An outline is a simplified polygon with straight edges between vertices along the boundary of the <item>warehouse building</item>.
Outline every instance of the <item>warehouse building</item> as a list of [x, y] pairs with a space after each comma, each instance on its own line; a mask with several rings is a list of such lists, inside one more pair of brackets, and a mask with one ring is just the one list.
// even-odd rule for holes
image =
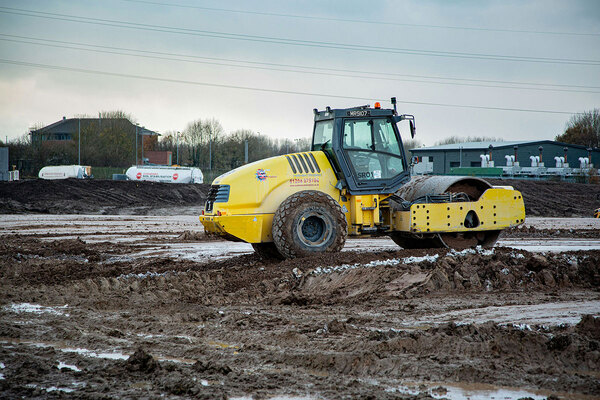
[[156, 136], [160, 134], [143, 127], [138, 127], [126, 118], [69, 118], [63, 117], [62, 119], [54, 123], [38, 129], [34, 129], [30, 130], [31, 144], [52, 143], [65, 143], [76, 139], [79, 132], [100, 132], [105, 129], [109, 128], [113, 130], [128, 132], [136, 132], [141, 136]]
[[468, 142], [412, 149], [412, 154], [421, 162], [430, 166], [426, 172], [438, 175], [452, 174], [454, 168], [470, 168], [493, 167], [505, 167], [515, 165], [528, 168], [535, 167], [553, 168], [559, 166], [563, 167], [580, 168], [581, 164], [580, 158], [588, 158], [588, 167], [593, 166], [597, 168], [600, 164], [600, 149], [546, 140], [536, 141], [479, 142]]

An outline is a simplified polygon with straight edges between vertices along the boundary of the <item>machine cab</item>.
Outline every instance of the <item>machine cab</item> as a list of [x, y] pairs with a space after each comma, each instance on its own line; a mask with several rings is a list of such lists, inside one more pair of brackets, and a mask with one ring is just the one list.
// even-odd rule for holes
[[322, 150], [326, 153], [335, 169], [339, 179], [345, 184], [350, 194], [358, 194], [393, 193], [410, 179], [409, 167], [397, 123], [404, 119], [411, 119], [411, 133], [414, 133], [413, 116], [398, 116], [395, 110], [378, 108], [377, 102], [375, 109], [368, 106], [345, 109], [331, 109], [327, 107], [325, 111], [315, 110], [315, 121], [313, 133], [312, 151]]

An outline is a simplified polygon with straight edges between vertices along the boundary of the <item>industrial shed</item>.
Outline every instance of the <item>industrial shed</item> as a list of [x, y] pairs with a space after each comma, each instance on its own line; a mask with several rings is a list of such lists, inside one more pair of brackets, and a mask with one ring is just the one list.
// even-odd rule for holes
[[541, 141], [470, 142], [451, 144], [429, 147], [412, 149], [412, 155], [422, 160], [426, 157], [433, 165], [432, 174], [450, 174], [452, 168], [482, 167], [481, 155], [489, 155], [495, 167], [502, 167], [507, 166], [506, 156], [515, 156], [515, 161], [519, 163], [521, 167], [531, 167], [531, 157], [540, 156], [540, 162], [547, 167], [554, 167], [556, 163], [555, 157], [566, 157], [566, 161], [572, 169], [580, 166], [579, 157], [590, 157], [591, 163], [596, 167], [600, 165], [600, 149], [546, 140]]
[[69, 141], [76, 140], [79, 132], [92, 132], [99, 134], [103, 129], [110, 128], [114, 130], [129, 132], [137, 132], [141, 136], [156, 136], [160, 134], [143, 127], [138, 127], [126, 118], [69, 118], [63, 117], [62, 119], [54, 123], [38, 129], [29, 130], [32, 144], [49, 143], [65, 143]]

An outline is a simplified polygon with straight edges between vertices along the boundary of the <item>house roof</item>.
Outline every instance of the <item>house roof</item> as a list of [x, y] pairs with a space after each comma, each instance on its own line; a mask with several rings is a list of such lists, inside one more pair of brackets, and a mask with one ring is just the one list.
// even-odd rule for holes
[[[535, 145], [552, 144], [562, 146], [573, 147], [581, 149], [587, 149], [587, 147], [579, 145], [565, 143], [548, 140], [538, 140], [536, 141], [509, 141], [503, 142], [493, 141], [471, 142], [458, 143], [412, 149], [411, 152], [428, 151], [464, 150], [488, 150], [490, 145], [492, 145], [494, 149], [511, 148], [511, 149], [515, 146]], [[598, 151], [598, 148], [593, 150]]]
[[[65, 132], [76, 131], [77, 124], [87, 125], [98, 122], [107, 121], [113, 122], [117, 121], [127, 123], [132, 126], [136, 126], [126, 118], [63, 118], [63, 119], [39, 129], [29, 131], [33, 134], [37, 134], [60, 131], [61, 127]], [[146, 127], [139, 127], [137, 132], [141, 135], [156, 136], [160, 136], [160, 133], [144, 128]]]

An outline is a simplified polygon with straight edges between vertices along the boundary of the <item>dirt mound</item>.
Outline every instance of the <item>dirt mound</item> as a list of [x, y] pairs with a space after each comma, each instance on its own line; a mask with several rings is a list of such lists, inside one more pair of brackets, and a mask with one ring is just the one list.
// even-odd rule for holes
[[[254, 254], [207, 262], [198, 262], [165, 258], [122, 258], [115, 254], [136, 250], [135, 246], [106, 243], [88, 244], [84, 246], [76, 240], [50, 242], [31, 239], [7, 237], [0, 249], [0, 279], [10, 284], [59, 286], [74, 282], [77, 290], [102, 297], [105, 292], [119, 293], [132, 302], [143, 302], [148, 296], [171, 297], [203, 304], [229, 304], [233, 302], [301, 306], [323, 304], [379, 303], [388, 299], [408, 299], [436, 293], [483, 293], [496, 290], [509, 291], [552, 290], [600, 287], [600, 251], [586, 251], [556, 254], [536, 254], [508, 249], [452, 251], [439, 249], [405, 250], [361, 253], [357, 252], [318, 255], [299, 259], [266, 262]], [[161, 290], [153, 290], [158, 285]]]
[[153, 356], [146, 352], [143, 348], [139, 347], [134, 354], [130, 356], [125, 362], [125, 366], [128, 371], [133, 372], [138, 372], [151, 373], [160, 368], [159, 364]]
[[581, 334], [600, 341], [600, 318], [597, 318], [591, 315], [585, 315], [582, 319], [577, 325], [576, 328], [577, 332]]
[[485, 179], [494, 185], [510, 185], [521, 192], [524, 199], [527, 216], [556, 217], [593, 217], [593, 213], [596, 208], [600, 207], [600, 185], [596, 184], [583, 184], [577, 183], [508, 179]]
[[[346, 254], [333, 263], [329, 260], [320, 263], [321, 267], [312, 267], [320, 262], [312, 259], [289, 260], [280, 264], [298, 270], [286, 284], [288, 291], [280, 291], [275, 301], [284, 304], [330, 304], [378, 300], [389, 298], [411, 298], [433, 293], [466, 292], [482, 292], [494, 290], [536, 290], [581, 287], [591, 288], [600, 286], [600, 252], [596, 251], [541, 255], [507, 249], [498, 248], [493, 251], [475, 251], [471, 250], [460, 252], [427, 250], [406, 252], [402, 251], [365, 254]], [[352, 262], [344, 264], [344, 258]]]
[[[0, 182], [0, 213], [101, 214], [147, 214], [162, 208], [192, 206], [202, 206], [211, 185], [179, 184], [101, 180], [77, 180], [73, 179], [52, 181], [38, 179], [13, 182]], [[511, 185], [523, 193], [527, 216], [566, 217], [592, 217], [594, 209], [600, 207], [600, 185], [542, 181], [489, 179], [490, 183], [497, 185]]]
[[177, 184], [146, 182], [102, 180], [79, 180], [75, 179], [59, 180], [47, 180], [38, 179], [10, 182], [0, 182], [0, 213], [92, 214], [146, 214], [153, 209], [181, 206], [202, 206], [206, 198], [210, 185], [206, 184]]

